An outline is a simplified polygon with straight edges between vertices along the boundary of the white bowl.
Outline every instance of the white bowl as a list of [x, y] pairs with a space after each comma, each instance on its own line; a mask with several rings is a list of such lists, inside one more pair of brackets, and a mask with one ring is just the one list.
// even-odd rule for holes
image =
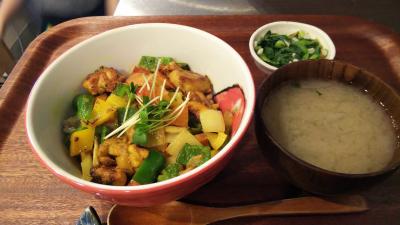
[[277, 21], [262, 26], [255, 31], [251, 36], [249, 42], [249, 47], [251, 55], [252, 56], [257, 67], [262, 71], [266, 73], [270, 73], [278, 68], [263, 61], [256, 53], [254, 49], [255, 45], [255, 41], [264, 36], [266, 32], [270, 29], [272, 33], [276, 33], [280, 34], [287, 35], [300, 31], [304, 31], [308, 34], [310, 38], [314, 39], [318, 39], [323, 48], [327, 50], [328, 52], [326, 59], [334, 59], [336, 53], [336, 49], [331, 39], [325, 32], [318, 28], [314, 26], [308, 24], [296, 22], [284, 21]]
[[[71, 48], [59, 57], [45, 69], [35, 84], [29, 96], [26, 115], [26, 129], [33, 150], [48, 169], [65, 182], [78, 189], [95, 194], [99, 197], [121, 204], [140, 206], [146, 206], [163, 203], [180, 198], [193, 191], [213, 178], [223, 167], [228, 161], [235, 147], [245, 133], [251, 121], [255, 102], [255, 89], [252, 76], [246, 64], [239, 54], [230, 46], [220, 39], [204, 31], [186, 26], [171, 24], [153, 23], [155, 24], [139, 24], [119, 28], [102, 33], [83, 42]], [[137, 186], [112, 186], [94, 183], [81, 179], [81, 171], [77, 161], [69, 156], [68, 150], [63, 143], [62, 123], [71, 107], [72, 98], [81, 91], [81, 84], [88, 74], [92, 72], [102, 65], [116, 68], [127, 75], [143, 55], [164, 56], [170, 56], [182, 62], [187, 62], [193, 71], [206, 75], [211, 79], [215, 92], [220, 91], [235, 84], [241, 87], [245, 96], [246, 103], [242, 121], [236, 133], [225, 147], [214, 157], [194, 170], [169, 180], [157, 183]]]

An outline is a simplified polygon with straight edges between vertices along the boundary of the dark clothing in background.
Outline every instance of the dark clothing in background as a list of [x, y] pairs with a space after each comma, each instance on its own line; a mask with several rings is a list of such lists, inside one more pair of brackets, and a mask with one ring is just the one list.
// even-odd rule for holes
[[105, 13], [103, 0], [24, 0], [27, 1], [27, 7], [31, 14], [34, 22], [40, 32], [44, 31], [48, 25], [55, 25], [62, 22], [79, 17], [104, 15]]

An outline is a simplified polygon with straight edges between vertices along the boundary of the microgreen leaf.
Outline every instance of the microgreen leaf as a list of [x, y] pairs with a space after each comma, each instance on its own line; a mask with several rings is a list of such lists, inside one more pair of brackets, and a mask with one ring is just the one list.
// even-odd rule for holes
[[130, 93], [135, 94], [138, 87], [139, 86], [135, 85], [134, 84], [132, 81], [129, 85], [129, 89]]
[[[179, 90], [178, 86], [171, 100], [162, 100], [161, 96], [156, 96], [151, 99], [150, 96], [139, 96], [135, 94], [138, 87], [131, 83], [129, 85], [128, 102], [123, 115], [122, 124], [117, 128], [106, 136], [105, 139], [109, 138], [118, 133], [118, 138], [131, 128], [134, 127], [134, 133], [131, 138], [131, 142], [142, 146], [147, 144], [149, 132], [162, 128], [169, 125], [180, 116], [190, 99], [190, 92], [188, 92], [184, 101], [178, 106], [173, 109], [169, 109]], [[141, 107], [131, 115], [127, 112], [132, 110], [130, 104], [132, 96], [136, 99]], [[121, 109], [118, 110], [120, 124], [121, 122]], [[165, 82], [164, 80], [163, 85], [164, 87]]]
[[143, 96], [143, 104], [148, 104], [146, 103], [150, 102], [150, 100], [149, 96]]
[[126, 107], [122, 107], [117, 109], [117, 113], [119, 125], [122, 125], [126, 120], [130, 118], [136, 113], [137, 109], [135, 107], [129, 106], [131, 107], [128, 107], [127, 115], [124, 121], [124, 118], [126, 110]]

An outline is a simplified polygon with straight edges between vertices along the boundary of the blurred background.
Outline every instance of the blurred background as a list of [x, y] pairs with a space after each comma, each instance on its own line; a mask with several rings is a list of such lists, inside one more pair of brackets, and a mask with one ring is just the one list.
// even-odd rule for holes
[[328, 14], [356, 16], [385, 25], [400, 34], [400, 1], [396, 0], [284, 0], [2, 0], [0, 4], [0, 87], [4, 82], [8, 75], [29, 44], [36, 36], [50, 27], [67, 20], [80, 17], [108, 15], [123, 16], [181, 15], [222, 15], [265, 14]]

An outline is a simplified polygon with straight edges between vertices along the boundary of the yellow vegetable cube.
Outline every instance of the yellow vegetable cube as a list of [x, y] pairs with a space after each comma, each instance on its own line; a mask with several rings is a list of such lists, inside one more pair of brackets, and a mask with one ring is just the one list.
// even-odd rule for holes
[[166, 133], [165, 136], [166, 143], [170, 143], [175, 139], [178, 134], [179, 133]]
[[171, 126], [167, 126], [166, 128], [165, 126], [165, 139], [166, 143], [171, 143], [175, 138], [182, 130], [186, 130], [186, 128], [184, 127]]
[[193, 145], [201, 145], [201, 143], [186, 129], [185, 129], [180, 132], [170, 144], [165, 151], [171, 156], [167, 159], [169, 163], [175, 163], [176, 159], [177, 156], [182, 149], [185, 144], [187, 143]]
[[122, 107], [126, 107], [128, 100], [127, 102], [126, 98], [122, 97], [119, 96], [114, 94], [110, 94], [106, 100], [106, 102], [109, 106], [110, 105], [116, 109]]
[[99, 98], [96, 98], [92, 113], [92, 118], [89, 122], [93, 125], [91, 126], [97, 126], [109, 121], [115, 118], [116, 113], [116, 109], [105, 101]]
[[159, 128], [161, 129], [158, 129], [149, 133], [148, 136], [148, 141], [145, 147], [153, 147], [163, 145], [166, 143], [165, 133], [165, 129], [163, 128]]
[[76, 156], [80, 154], [82, 152], [87, 152], [92, 150], [93, 146], [95, 133], [95, 129], [93, 127], [89, 126], [83, 130], [79, 130], [72, 133], [70, 139], [70, 156]]
[[228, 136], [228, 135], [222, 132], [218, 132], [220, 133], [206, 133], [206, 135], [212, 148], [216, 150], [220, 149], [221, 147], [225, 142]]
[[200, 117], [200, 121], [202, 126], [203, 132], [225, 132], [225, 125], [223, 116], [221, 111], [212, 109], [207, 109], [200, 111], [199, 115]]
[[92, 156], [90, 152], [89, 153], [85, 152], [82, 152], [81, 155], [81, 162], [82, 174], [82, 178], [88, 181], [91, 181], [92, 178], [90, 174], [90, 171], [92, 167]]
[[130, 163], [128, 158], [128, 154], [125, 154], [121, 155], [117, 157], [116, 156], [116, 161], [117, 167], [123, 169], [127, 172], [129, 173], [133, 173], [132, 167]]
[[183, 127], [173, 126], [166, 126], [165, 128], [165, 132], [168, 133], [174, 133], [178, 134], [179, 133], [183, 130], [187, 129]]

